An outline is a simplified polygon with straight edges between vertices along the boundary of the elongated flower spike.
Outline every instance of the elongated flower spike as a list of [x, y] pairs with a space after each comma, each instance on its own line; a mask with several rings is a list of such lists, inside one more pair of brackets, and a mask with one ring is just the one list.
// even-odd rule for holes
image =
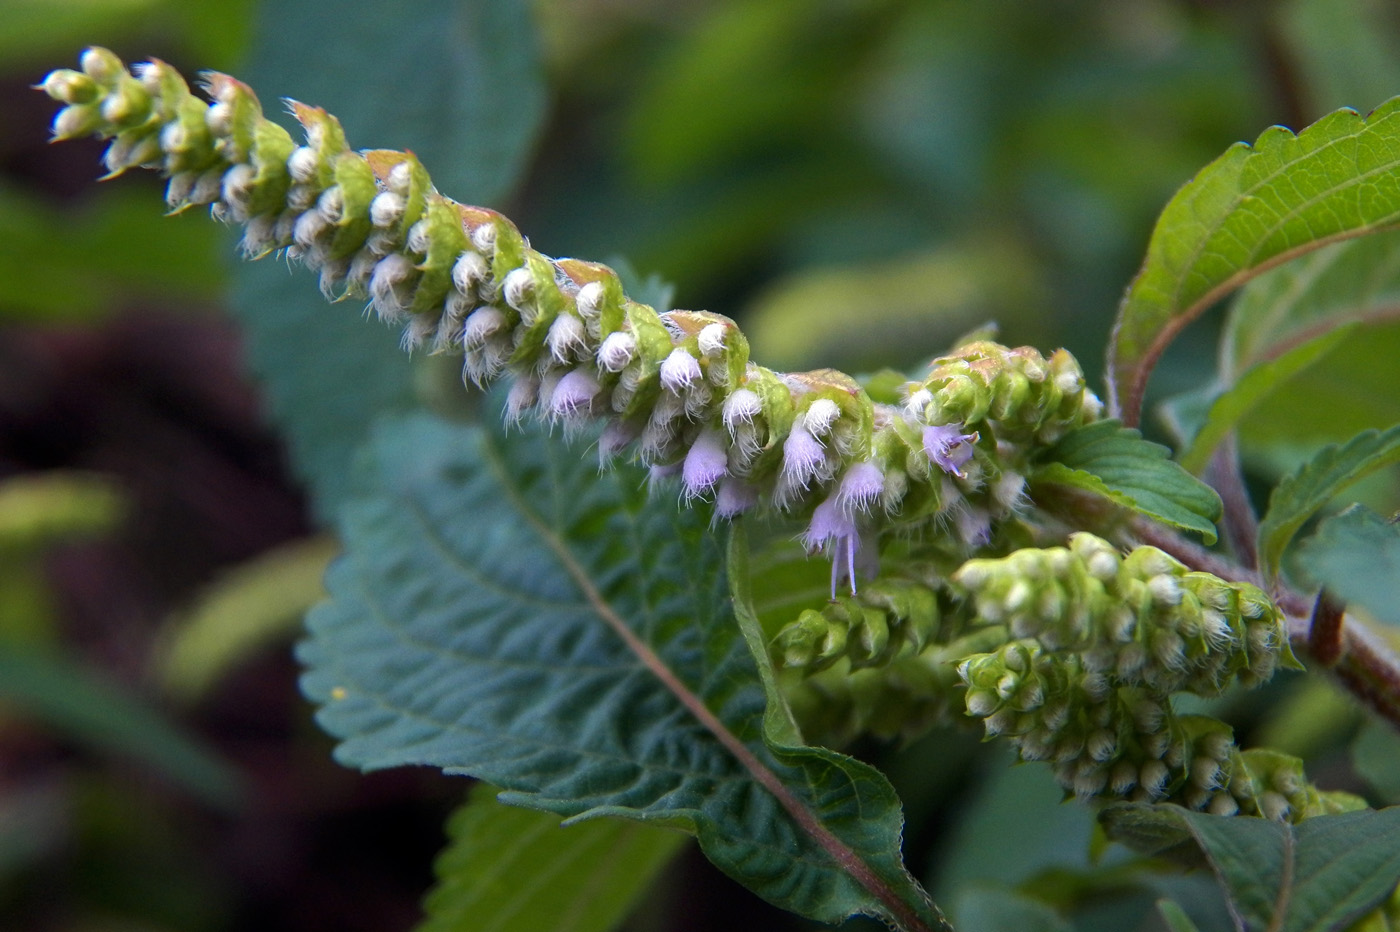
[[462, 354], [464, 382], [480, 387], [509, 379], [505, 416], [515, 421], [528, 413], [571, 429], [602, 420], [599, 454], [605, 461], [627, 451], [659, 476], [678, 475], [685, 500], [711, 499], [720, 520], [758, 508], [782, 510], [808, 522], [804, 540], [833, 556], [833, 580], [854, 584], [860, 564], [875, 557], [878, 531], [888, 526], [950, 530], [969, 555], [988, 541], [994, 526], [1025, 509], [1020, 482], [1031, 447], [1097, 416], [1100, 408], [1070, 356], [978, 343], [935, 361], [927, 378], [911, 386], [905, 406], [876, 404], [856, 380], [833, 370], [781, 374], [752, 363], [746, 338], [732, 320], [713, 313], [679, 310], [663, 313], [628, 299], [616, 274], [608, 267], [576, 259], [552, 259], [532, 249], [510, 220], [491, 210], [459, 204], [434, 190], [426, 170], [410, 152], [350, 150], [338, 120], [318, 107], [289, 102], [302, 141], [265, 117], [251, 89], [217, 72], [203, 76], [208, 103], [195, 96], [174, 68], [155, 60], [129, 70], [110, 52], [95, 47], [82, 55], [81, 71], [56, 70], [40, 86], [64, 105], [52, 123], [56, 140], [91, 134], [112, 140], [104, 160], [111, 176], [141, 166], [168, 176], [167, 203], [173, 212], [206, 205], [216, 217], [243, 226], [242, 252], [252, 259], [281, 251], [319, 273], [321, 290], [330, 300], [364, 296], [379, 319], [402, 329], [405, 349]]

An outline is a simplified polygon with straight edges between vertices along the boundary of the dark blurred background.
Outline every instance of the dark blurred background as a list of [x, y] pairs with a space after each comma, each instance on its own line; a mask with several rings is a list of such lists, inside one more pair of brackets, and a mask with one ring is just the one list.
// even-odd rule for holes
[[[756, 359], [776, 368], [916, 366], [965, 331], [996, 320], [1004, 342], [1071, 347], [1098, 385], [1106, 328], [1162, 205], [1202, 164], [1273, 122], [1298, 127], [1340, 105], [1368, 109], [1400, 91], [1400, 11], [1384, 0], [1053, 0], [1032, 4], [1002, 0], [539, 0], [535, 3], [109, 0], [0, 0], [0, 929], [45, 932], [219, 932], [225, 930], [392, 932], [415, 925], [446, 815], [463, 797], [466, 782], [414, 770], [363, 776], [337, 767], [299, 692], [290, 647], [335, 545], [327, 530], [347, 452], [375, 410], [451, 402], [455, 377], [431, 360], [400, 360], [394, 336], [320, 302], [313, 280], [268, 261], [254, 271], [233, 268], [234, 234], [200, 216], [162, 217], [162, 181], [134, 175], [98, 185], [100, 143], [46, 144], [54, 104], [29, 87], [97, 42], [133, 61], [160, 56], [189, 74], [211, 67], [249, 78], [266, 103], [295, 94], [342, 115], [353, 146], [414, 148], [448, 195], [504, 209], [542, 252], [618, 262], [673, 286], [674, 305], [728, 313], [746, 326]], [[940, 735], [886, 762], [908, 803], [910, 863], [944, 889], [996, 871], [1004, 881], [1085, 857], [1088, 817], [965, 737]], [[719, 876], [692, 852], [675, 863], [629, 925], [633, 932], [797, 927]], [[1201, 383], [1214, 369], [1209, 321], [1185, 335], [1153, 384], [1162, 394]], [[419, 51], [405, 37], [475, 5], [466, 22], [509, 31], [510, 42]], [[277, 360], [322, 353], [312, 377], [327, 397], [305, 406]], [[313, 345], [276, 323], [303, 311], [347, 326]], [[365, 376], [358, 354], [385, 361], [378, 389], [359, 399], [336, 390]], [[1046, 821], [1036, 830], [1005, 824], [1003, 803], [1033, 799]], [[1309, 705], [1345, 715], [1324, 689]]]

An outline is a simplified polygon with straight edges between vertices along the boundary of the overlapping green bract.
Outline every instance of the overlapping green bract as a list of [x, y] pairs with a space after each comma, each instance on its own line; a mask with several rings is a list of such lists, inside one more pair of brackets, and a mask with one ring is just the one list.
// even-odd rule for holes
[[1393, 227], [1400, 219], [1400, 100], [1391, 100], [1365, 118], [1350, 109], [1334, 112], [1295, 135], [1282, 126], [1266, 130], [1253, 145], [1236, 144], [1178, 192], [1160, 216], [1148, 247], [1145, 263], [1123, 299], [1109, 350], [1109, 377], [1114, 408], [1130, 425], [1137, 422], [1148, 376], [1163, 350], [1178, 331], [1228, 291], [1279, 262], [1335, 241]]
[[[342, 740], [336, 756], [364, 769], [419, 763], [478, 776], [506, 789], [508, 801], [569, 816], [622, 815], [687, 828], [720, 867], [778, 905], [830, 922], [858, 911], [887, 916], [899, 906], [931, 929], [938, 920], [899, 863], [899, 803], [879, 772], [828, 751], [770, 751], [763, 739], [764, 694], [757, 669], [730, 612], [721, 553], [696, 514], [649, 502], [635, 471], [600, 476], [572, 449], [531, 432], [510, 436], [419, 418], [384, 427], [363, 464], [361, 492], [344, 510], [345, 557], [329, 573], [331, 600], [313, 612], [301, 654], [309, 669], [304, 684], [324, 726]], [[702, 703], [819, 826], [897, 898], [893, 907], [856, 880], [695, 714], [677, 688]], [[622, 622], [677, 680], [670, 684], [609, 625]]]

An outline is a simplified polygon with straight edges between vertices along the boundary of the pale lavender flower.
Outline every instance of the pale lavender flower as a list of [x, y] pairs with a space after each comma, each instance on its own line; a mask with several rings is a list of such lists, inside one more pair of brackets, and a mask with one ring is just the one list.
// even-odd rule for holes
[[835, 602], [837, 586], [843, 581], [847, 582], [852, 596], [857, 594], [857, 570], [869, 577], [878, 573], [878, 557], [873, 546], [865, 546], [853, 516], [844, 511], [840, 505], [837, 495], [833, 495], [817, 506], [802, 540], [809, 553], [824, 549], [832, 559], [831, 598]]
[[781, 476], [786, 486], [793, 489], [806, 488], [811, 479], [818, 473], [825, 460], [826, 451], [823, 444], [800, 423], [793, 426], [784, 442]]
[[836, 493], [836, 501], [846, 515], [854, 515], [857, 511], [864, 512], [882, 494], [884, 487], [884, 478], [882, 470], [875, 462], [867, 460], [855, 464], [848, 468], [842, 477]]
[[598, 382], [588, 370], [580, 368], [569, 371], [560, 379], [549, 397], [550, 409], [553, 415], [560, 417], [569, 417], [586, 411], [600, 390]]
[[976, 432], [963, 434], [961, 425], [931, 425], [923, 429], [923, 446], [931, 461], [949, 474], [962, 478], [967, 477], [963, 467], [973, 455], [974, 450], [973, 445], [979, 436]]
[[757, 490], [752, 484], [732, 475], [726, 475], [720, 482], [716, 495], [715, 514], [717, 518], [733, 518], [748, 510], [757, 504], [758, 495]]
[[709, 427], [698, 435], [686, 455], [683, 466], [682, 479], [686, 499], [698, 498], [708, 493], [726, 473], [728, 455], [722, 432]]

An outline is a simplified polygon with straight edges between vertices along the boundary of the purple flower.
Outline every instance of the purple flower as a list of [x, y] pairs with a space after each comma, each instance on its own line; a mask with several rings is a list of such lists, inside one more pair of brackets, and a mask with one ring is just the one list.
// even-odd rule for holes
[[784, 442], [781, 476], [790, 488], [806, 488], [811, 479], [816, 475], [825, 462], [826, 451], [823, 444], [810, 433], [800, 424], [795, 424]]
[[966, 474], [962, 468], [972, 456], [974, 451], [973, 445], [979, 437], [978, 433], [962, 434], [962, 425], [936, 425], [925, 427], [923, 431], [923, 446], [931, 461], [946, 472], [959, 478], [965, 478]]
[[551, 412], [557, 417], [569, 417], [586, 411], [600, 390], [600, 385], [587, 369], [580, 368], [569, 371], [558, 381], [550, 398]]
[[703, 496], [726, 474], [728, 455], [722, 432], [711, 428], [701, 432], [693, 443], [684, 460], [682, 475], [685, 498], [691, 499]]
[[843, 581], [848, 582], [852, 597], [857, 593], [856, 581], [858, 565], [864, 575], [873, 576], [878, 570], [877, 557], [871, 548], [866, 548], [866, 557], [858, 557], [862, 549], [861, 535], [853, 517], [842, 509], [837, 500], [838, 496], [832, 496], [817, 506], [802, 540], [809, 553], [824, 549], [832, 557], [831, 598], [835, 602], [837, 587]]
[[750, 483], [731, 475], [726, 475], [720, 482], [716, 497], [715, 518], [733, 518], [752, 508], [757, 502], [757, 490]]
[[879, 466], [872, 461], [867, 460], [855, 464], [848, 468], [843, 476], [837, 489], [836, 498], [843, 512], [851, 516], [858, 511], [866, 511], [874, 501], [878, 499], [884, 489], [884, 476]]

